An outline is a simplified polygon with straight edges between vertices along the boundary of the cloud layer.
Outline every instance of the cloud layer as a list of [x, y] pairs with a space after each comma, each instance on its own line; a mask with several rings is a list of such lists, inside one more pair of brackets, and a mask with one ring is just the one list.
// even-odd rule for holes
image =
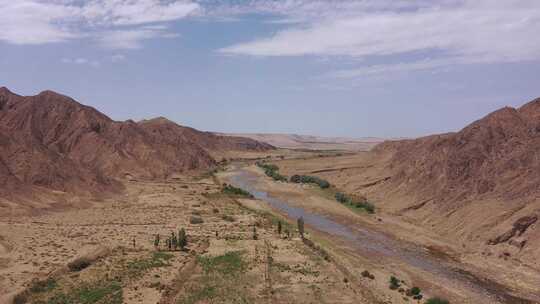
[[201, 7], [192, 1], [130, 0], [91, 0], [87, 1], [67, 0], [0, 0], [0, 10], [2, 14], [0, 21], [0, 40], [12, 44], [39, 44], [60, 42], [84, 37], [94, 39], [104, 46], [112, 48], [139, 48], [142, 40], [157, 37], [170, 36], [165, 26], [145, 26], [149, 24], [160, 24], [184, 18], [196, 12]]
[[[221, 49], [220, 52], [227, 54], [259, 56], [347, 56], [358, 59], [425, 54], [435, 58], [424, 58], [417, 62], [411, 61], [395, 64], [374, 66], [335, 73], [340, 77], [351, 77], [382, 72], [426, 69], [455, 64], [510, 62], [540, 59], [540, 39], [535, 38], [540, 32], [540, 2], [533, 0], [512, 1], [481, 0], [441, 1], [346, 1], [336, 2], [302, 1], [283, 1], [283, 6], [275, 11], [284, 17], [303, 21], [276, 33], [272, 36], [234, 45]], [[267, 11], [270, 7], [268, 1], [262, 1], [259, 6]], [[291, 12], [286, 5], [296, 7]]]

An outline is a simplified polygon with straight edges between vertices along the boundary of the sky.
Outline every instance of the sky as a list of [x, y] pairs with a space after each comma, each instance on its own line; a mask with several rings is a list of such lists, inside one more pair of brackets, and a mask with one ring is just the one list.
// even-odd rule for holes
[[49, 89], [72, 97], [81, 103], [92, 106], [115, 120], [140, 119], [164, 116], [180, 124], [208, 131], [233, 132], [295, 133], [328, 136], [365, 137], [412, 137], [458, 130], [492, 111], [504, 106], [517, 107], [540, 96], [540, 1], [534, 0], [170, 0], [0, 0], [0, 84], [21, 95], [33, 95]]

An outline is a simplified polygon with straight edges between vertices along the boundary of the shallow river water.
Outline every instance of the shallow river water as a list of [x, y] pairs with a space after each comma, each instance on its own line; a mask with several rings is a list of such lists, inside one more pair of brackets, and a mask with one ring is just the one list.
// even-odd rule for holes
[[418, 246], [395, 239], [377, 231], [371, 230], [355, 225], [342, 224], [328, 215], [322, 215], [300, 208], [292, 206], [287, 202], [272, 196], [259, 187], [257, 182], [260, 176], [248, 170], [239, 169], [234, 172], [230, 179], [230, 184], [250, 192], [258, 199], [266, 202], [274, 209], [294, 220], [302, 216], [310, 228], [341, 238], [359, 254], [367, 256], [379, 256], [382, 260], [394, 261], [398, 260], [420, 270], [428, 272], [438, 277], [449, 280], [458, 286], [471, 292], [481, 298], [486, 299], [486, 303], [492, 303], [496, 302], [512, 304], [522, 304], [540, 303], [540, 295], [528, 295], [529, 300], [512, 295], [507, 288], [486, 278], [480, 278], [460, 268], [457, 262], [443, 257], [439, 254], [430, 253], [422, 247]]

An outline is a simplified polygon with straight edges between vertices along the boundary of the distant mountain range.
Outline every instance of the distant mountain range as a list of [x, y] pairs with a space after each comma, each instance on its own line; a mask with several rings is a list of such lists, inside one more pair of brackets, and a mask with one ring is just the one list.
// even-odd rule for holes
[[246, 138], [250, 138], [262, 142], [264, 142], [276, 147], [290, 149], [321, 150], [335, 150], [358, 151], [367, 151], [371, 149], [376, 145], [384, 141], [386, 139], [373, 137], [356, 138], [334, 137], [326, 137], [305, 135], [289, 134], [252, 133], [237, 133], [239, 134], [215, 133], [224, 136], [238, 136]]

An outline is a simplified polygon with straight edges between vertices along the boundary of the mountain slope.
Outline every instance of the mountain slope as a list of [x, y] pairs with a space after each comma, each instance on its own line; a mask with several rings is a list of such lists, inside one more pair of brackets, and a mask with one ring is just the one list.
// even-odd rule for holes
[[425, 197], [431, 197], [441, 202], [490, 197], [500, 197], [506, 200], [529, 198], [539, 194], [540, 190], [540, 98], [517, 109], [507, 107], [494, 112], [455, 133], [433, 136], [407, 141], [392, 142], [378, 146], [375, 150], [396, 149], [388, 167], [395, 173], [390, 184], [395, 187], [404, 185], [412, 191]]
[[174, 173], [195, 169], [206, 169], [215, 165], [215, 161], [207, 151], [214, 149], [249, 150], [253, 149], [264, 150], [273, 147], [248, 139], [230, 139], [180, 126], [172, 122], [159, 119], [137, 123], [132, 121], [116, 122], [94, 109], [80, 104], [70, 98], [51, 91], [45, 91], [35, 96], [24, 97], [15, 94], [4, 88], [0, 88], [0, 180], [4, 186], [0, 194], [7, 195], [17, 188], [39, 186], [55, 190], [84, 193], [109, 191], [116, 192], [123, 189], [119, 179], [127, 175], [142, 178], [165, 178]]

